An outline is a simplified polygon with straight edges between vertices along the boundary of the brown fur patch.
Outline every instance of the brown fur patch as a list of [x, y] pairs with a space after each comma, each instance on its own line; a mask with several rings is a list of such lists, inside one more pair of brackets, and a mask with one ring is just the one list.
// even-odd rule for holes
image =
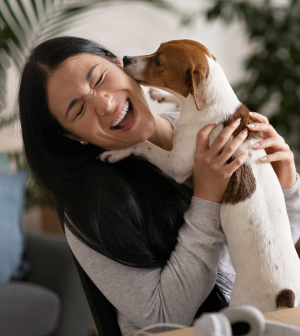
[[293, 291], [288, 289], [284, 289], [278, 294], [275, 300], [277, 309], [278, 308], [293, 308], [294, 306], [295, 299], [295, 295]]
[[[241, 118], [241, 122], [237, 129], [234, 131], [233, 136], [236, 137], [243, 129], [248, 128], [245, 126], [254, 122], [249, 118], [249, 110], [245, 105], [241, 103], [239, 107], [237, 109], [228, 119], [223, 122], [223, 126], [225, 127], [232, 123], [235, 119]], [[260, 133], [256, 131], [252, 131], [248, 129], [249, 131], [246, 140], [255, 139], [261, 139]]]
[[[256, 188], [256, 182], [251, 167], [245, 163], [233, 173], [223, 198], [223, 203], [227, 203], [234, 204], [245, 200], [251, 197]], [[251, 123], [249, 116], [249, 110], [242, 102], [235, 112], [228, 119], [223, 122], [223, 126], [225, 127], [232, 123], [235, 119], [241, 118], [241, 122], [238, 128], [234, 131], [233, 136], [236, 137], [242, 130], [246, 128], [246, 125]], [[249, 131], [247, 138], [244, 140], [246, 141], [254, 138], [261, 139], [259, 132]], [[228, 162], [229, 163], [233, 161], [232, 157]]]
[[[162, 43], [156, 52], [146, 57], [145, 60], [146, 64], [145, 69], [142, 74], [143, 80], [148, 85], [168, 88], [176, 92], [185, 97], [191, 94], [194, 96], [196, 106], [199, 111], [207, 104], [207, 100], [205, 88], [206, 79], [209, 73], [209, 66], [206, 56], [212, 57], [209, 51], [205, 46], [198, 42], [191, 40], [184, 39], [182, 40], [175, 40]], [[160, 63], [158, 67], [156, 60], [158, 59]]]
[[[235, 171], [232, 175], [224, 195], [223, 199], [223, 203], [236, 204], [245, 200], [251, 197], [256, 188], [256, 183], [251, 167], [245, 163]], [[232, 163], [232, 158], [228, 161]]]

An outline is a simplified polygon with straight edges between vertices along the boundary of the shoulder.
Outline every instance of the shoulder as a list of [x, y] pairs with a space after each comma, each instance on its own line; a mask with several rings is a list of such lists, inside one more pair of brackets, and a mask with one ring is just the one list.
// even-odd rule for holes
[[[64, 224], [65, 232], [66, 239], [70, 248], [77, 260], [88, 275], [92, 279], [96, 279], [100, 280], [99, 272], [102, 267], [109, 267], [118, 263], [112, 260], [100, 253], [96, 251], [88, 246], [80, 239], [68, 228], [66, 224]], [[95, 285], [101, 285], [99, 283]]]
[[94, 250], [88, 246], [71, 231], [65, 223], [64, 226], [66, 239], [70, 248], [81, 265], [83, 261], [84, 263], [91, 262], [92, 264], [93, 259], [97, 259], [98, 260], [103, 259], [103, 261], [108, 258], [98, 252]]
[[66, 239], [72, 251], [76, 257], [81, 256], [87, 256], [89, 253], [89, 248], [73, 234], [67, 226], [65, 223], [64, 226]]

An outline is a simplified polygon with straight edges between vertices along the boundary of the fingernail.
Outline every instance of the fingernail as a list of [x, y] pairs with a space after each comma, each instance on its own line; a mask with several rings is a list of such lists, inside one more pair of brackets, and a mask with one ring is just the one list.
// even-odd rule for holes
[[241, 133], [245, 135], [248, 133], [248, 129], [244, 129]]
[[251, 115], [255, 114], [253, 112], [249, 112], [250, 116]]
[[255, 143], [251, 146], [254, 148], [256, 148], [260, 146], [260, 143]]
[[239, 124], [241, 120], [241, 118], [239, 118], [233, 123], [238, 124]]
[[266, 155], [265, 157], [260, 158], [261, 161], [266, 161], [267, 159]]
[[247, 125], [247, 127], [254, 128], [256, 126], [254, 124], [251, 124]]

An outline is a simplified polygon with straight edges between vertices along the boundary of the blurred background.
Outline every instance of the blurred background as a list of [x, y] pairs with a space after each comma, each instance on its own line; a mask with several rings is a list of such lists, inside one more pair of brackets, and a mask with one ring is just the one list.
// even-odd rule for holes
[[[264, 114], [293, 150], [299, 171], [300, 159], [300, 0], [177, 0], [111, 1], [91, 0], [82, 1], [68, 0], [0, 0], [0, 295], [0, 334], [11, 335], [60, 335], [69, 336], [92, 335], [92, 319], [58, 220], [39, 186], [31, 179], [22, 150], [22, 144], [16, 100], [21, 69], [30, 50], [39, 43], [49, 38], [61, 35], [72, 35], [94, 40], [112, 51], [121, 59], [126, 55], [140, 55], [153, 53], [162, 42], [174, 39], [192, 39], [203, 43], [217, 59], [239, 98], [250, 110]], [[13, 323], [25, 310], [28, 314], [24, 318], [35, 332], [31, 333]], [[173, 111], [173, 104], [159, 104], [148, 99], [150, 105], [156, 112]], [[9, 329], [1, 330], [5, 322]], [[1, 305], [4, 297], [9, 301]]]

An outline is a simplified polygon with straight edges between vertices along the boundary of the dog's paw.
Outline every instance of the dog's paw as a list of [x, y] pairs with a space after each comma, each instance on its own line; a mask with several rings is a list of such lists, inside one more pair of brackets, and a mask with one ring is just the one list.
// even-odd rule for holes
[[151, 99], [160, 103], [165, 101], [166, 97], [167, 95], [168, 97], [168, 93], [162, 91], [158, 89], [152, 88], [151, 89], [150, 87], [149, 92]]
[[154, 88], [150, 88], [149, 91], [150, 97], [154, 100], [160, 103], [163, 102], [176, 104], [176, 108], [180, 106], [180, 103], [178, 99], [174, 95], [159, 89]]
[[127, 157], [132, 154], [132, 152], [129, 147], [125, 149], [109, 151], [106, 151], [99, 155], [96, 159], [100, 159], [102, 161], [107, 161], [111, 163], [115, 163]]

